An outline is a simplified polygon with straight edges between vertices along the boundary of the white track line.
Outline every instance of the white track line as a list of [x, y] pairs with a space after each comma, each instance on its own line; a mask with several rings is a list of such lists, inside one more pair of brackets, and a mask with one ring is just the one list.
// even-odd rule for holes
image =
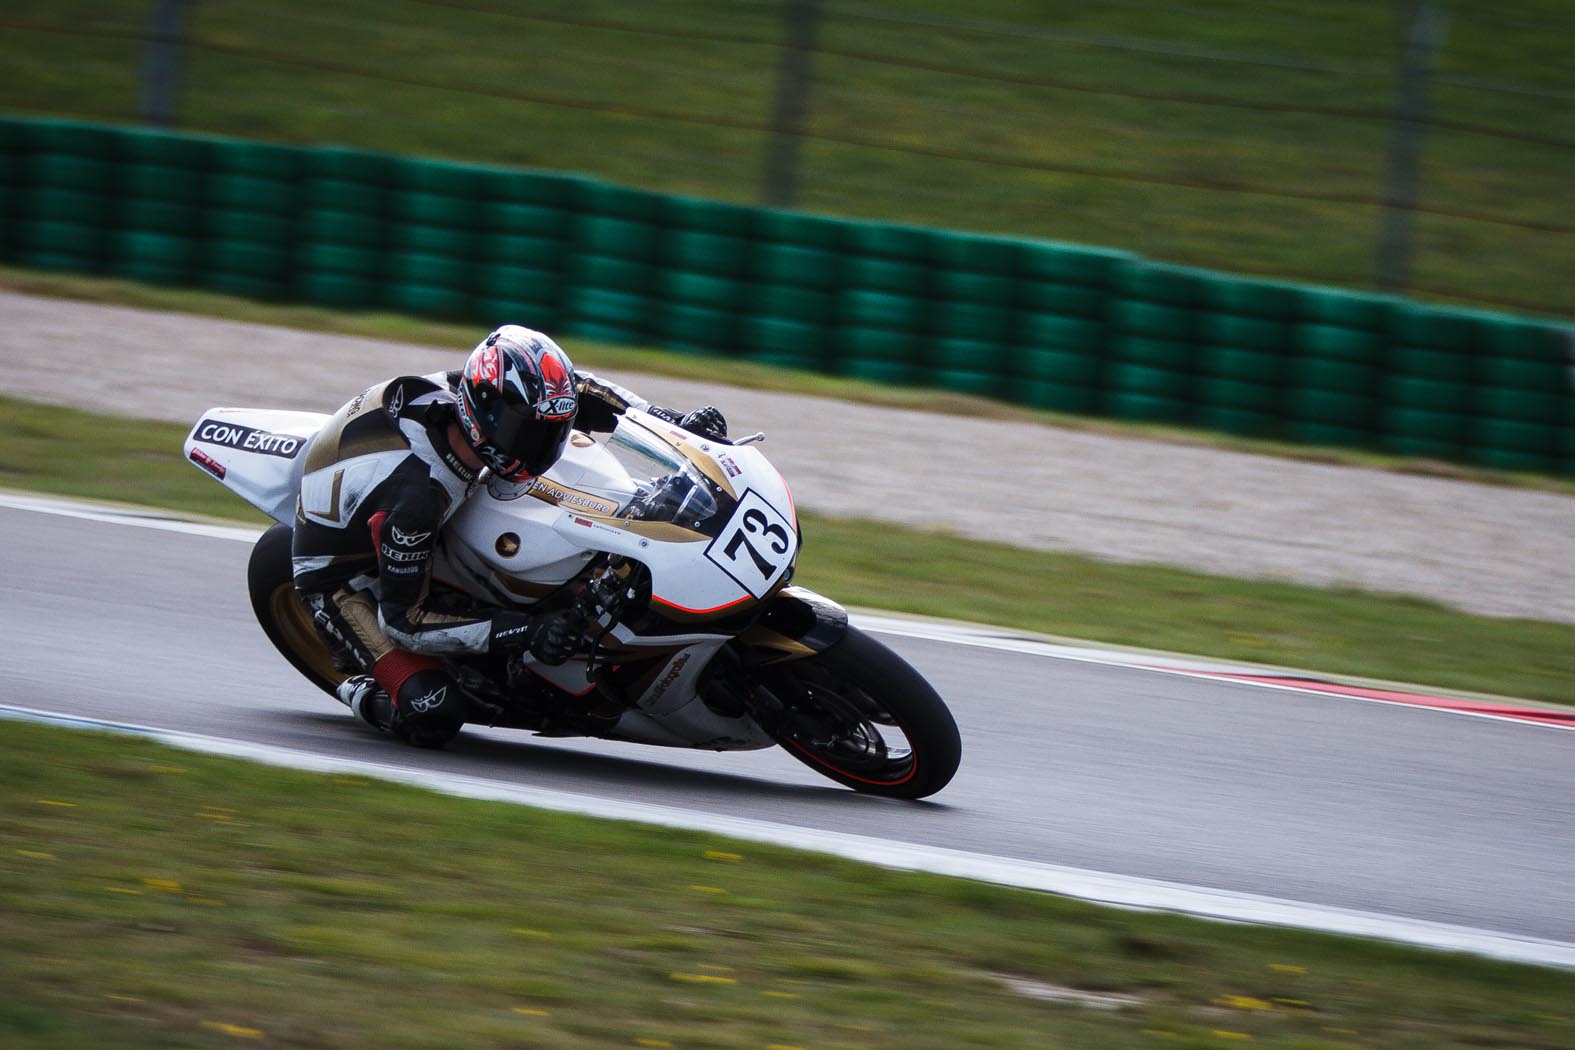
[[626, 800], [618, 800], [498, 782], [465, 775], [381, 764], [156, 728], [62, 715], [0, 704], [0, 716], [61, 726], [137, 734], [174, 747], [307, 771], [351, 774], [412, 785], [459, 797], [520, 804], [602, 818], [679, 828], [828, 854], [888, 868], [926, 872], [1058, 894], [1129, 909], [1183, 913], [1204, 918], [1292, 927], [1394, 941], [1443, 950], [1468, 952], [1510, 961], [1575, 969], [1575, 944], [1268, 897], [794, 826]]

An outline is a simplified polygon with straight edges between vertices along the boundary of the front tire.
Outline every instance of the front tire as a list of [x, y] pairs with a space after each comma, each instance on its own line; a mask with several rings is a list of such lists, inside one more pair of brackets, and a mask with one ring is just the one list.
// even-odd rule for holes
[[928, 682], [900, 656], [856, 628], [849, 627], [841, 640], [814, 656], [774, 665], [759, 685], [775, 702], [770, 731], [784, 749], [818, 773], [860, 792], [902, 799], [920, 799], [935, 793], [951, 782], [961, 760], [960, 738], [953, 716]]
[[248, 587], [254, 613], [267, 638], [292, 666], [326, 693], [337, 698], [335, 690], [347, 675], [335, 669], [332, 654], [317, 631], [311, 615], [294, 587], [291, 555], [293, 530], [282, 524], [275, 524], [266, 531], [254, 546], [248, 567]]

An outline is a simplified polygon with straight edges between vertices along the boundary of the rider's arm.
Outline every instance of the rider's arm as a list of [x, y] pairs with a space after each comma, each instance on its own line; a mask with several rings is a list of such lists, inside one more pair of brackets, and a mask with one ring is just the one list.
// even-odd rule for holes
[[438, 612], [429, 607], [431, 602], [431, 561], [448, 494], [432, 480], [425, 465], [413, 456], [395, 473], [395, 497], [387, 508], [371, 516], [370, 526], [377, 553], [380, 627], [393, 643], [412, 652], [432, 655], [486, 652], [493, 628], [492, 617]]
[[572, 652], [579, 633], [564, 617], [485, 607], [463, 598], [446, 610], [435, 609], [431, 588], [432, 555], [449, 496], [426, 472], [407, 463], [396, 473], [397, 495], [388, 508], [370, 518], [379, 571], [379, 624], [389, 640], [404, 650], [427, 655], [479, 654], [493, 650], [512, 651], [527, 649], [543, 663], [560, 663]]
[[600, 379], [589, 372], [576, 371], [576, 385], [579, 402], [575, 425], [578, 429], [589, 432], [609, 432], [615, 428], [618, 417], [631, 408], [638, 410], [651, 410], [651, 404], [623, 386]]
[[721, 439], [726, 437], [726, 423], [719, 411], [710, 406], [685, 414], [647, 401], [626, 388], [599, 378], [590, 373], [576, 371], [579, 406], [575, 425], [578, 429], [589, 432], [606, 432], [614, 429], [619, 415], [631, 408], [649, 413], [668, 422]]

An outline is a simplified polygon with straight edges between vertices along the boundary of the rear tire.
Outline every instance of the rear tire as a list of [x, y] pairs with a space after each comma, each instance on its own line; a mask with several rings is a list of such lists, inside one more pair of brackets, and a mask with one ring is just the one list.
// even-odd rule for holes
[[771, 721], [773, 735], [786, 751], [817, 772], [858, 792], [916, 800], [934, 794], [949, 783], [960, 764], [961, 744], [955, 721], [943, 701], [918, 671], [884, 645], [851, 626], [842, 639], [817, 655], [772, 666], [759, 684], [781, 705]]
[[266, 636], [285, 659], [316, 686], [337, 699], [336, 688], [347, 676], [335, 668], [332, 654], [318, 633], [311, 615], [294, 587], [291, 554], [293, 532], [287, 525], [275, 524], [266, 531], [254, 546], [248, 568], [248, 587], [254, 613]]

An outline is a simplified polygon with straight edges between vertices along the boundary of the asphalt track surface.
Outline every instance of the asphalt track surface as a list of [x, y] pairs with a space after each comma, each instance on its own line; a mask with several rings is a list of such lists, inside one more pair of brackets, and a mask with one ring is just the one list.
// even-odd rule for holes
[[1406, 707], [1370, 704], [1139, 669], [894, 636], [884, 638], [934, 682], [957, 716], [966, 750], [955, 782], [929, 802], [916, 804], [863, 797], [825, 781], [778, 750], [720, 755], [589, 741], [549, 741], [516, 732], [468, 730], [447, 753], [416, 752], [364, 729], [277, 657], [253, 621], [245, 591], [246, 544], [236, 541], [0, 508], [7, 571], [0, 578], [0, 703], [95, 719], [133, 723], [408, 769], [414, 768], [801, 828], [1168, 881], [1575, 945], [1575, 827], [1567, 807], [1575, 792], [1570, 731]]

